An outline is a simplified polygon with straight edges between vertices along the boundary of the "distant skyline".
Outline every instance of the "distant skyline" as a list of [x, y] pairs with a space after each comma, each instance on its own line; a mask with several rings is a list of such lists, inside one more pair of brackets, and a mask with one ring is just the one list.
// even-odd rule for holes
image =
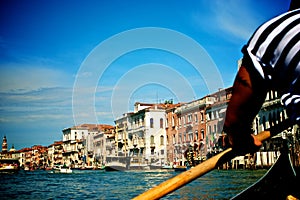
[[9, 149], [14, 144], [16, 149], [38, 145], [50, 145], [55, 141], [62, 140], [62, 129], [83, 123], [94, 123], [114, 125], [114, 119], [126, 112], [133, 111], [134, 102], [160, 103], [171, 99], [175, 102], [188, 102], [202, 97], [220, 88], [226, 88], [231, 86], [237, 70], [237, 61], [242, 57], [241, 49], [258, 26], [269, 19], [288, 10], [289, 1], [277, 0], [252, 1], [248, 0], [233, 0], [223, 1], [219, 0], [161, 1], [129, 1], [114, 0], [110, 1], [34, 0], [23, 1], [17, 0], [0, 0], [0, 138], [6, 135]]

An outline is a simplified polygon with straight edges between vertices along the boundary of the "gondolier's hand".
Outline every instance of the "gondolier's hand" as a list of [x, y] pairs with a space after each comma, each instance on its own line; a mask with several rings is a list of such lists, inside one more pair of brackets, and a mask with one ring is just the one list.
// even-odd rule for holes
[[262, 142], [256, 138], [253, 134], [237, 134], [234, 136], [231, 134], [227, 134], [228, 138], [227, 142], [228, 140], [229, 145], [232, 149], [237, 155], [244, 155], [248, 153], [254, 153], [258, 151], [261, 147], [262, 146]]

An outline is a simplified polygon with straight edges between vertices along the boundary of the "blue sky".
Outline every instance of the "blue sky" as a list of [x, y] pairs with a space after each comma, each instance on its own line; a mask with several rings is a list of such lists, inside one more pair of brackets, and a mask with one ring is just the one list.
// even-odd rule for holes
[[110, 124], [123, 113], [133, 110], [133, 105], [136, 101], [157, 103], [172, 99], [176, 102], [187, 102], [213, 92], [219, 88], [231, 86], [237, 69], [237, 62], [242, 56], [240, 49], [247, 41], [253, 31], [263, 22], [287, 10], [290, 1], [282, 0], [264, 0], [260, 1], [244, 0], [225, 0], [153, 1], [87, 1], [55, 0], [51, 1], [37, 0], [0, 0], [0, 137], [7, 136], [9, 149], [13, 143], [17, 149], [40, 144], [45, 146], [62, 139], [62, 129], [81, 123], [95, 123]]

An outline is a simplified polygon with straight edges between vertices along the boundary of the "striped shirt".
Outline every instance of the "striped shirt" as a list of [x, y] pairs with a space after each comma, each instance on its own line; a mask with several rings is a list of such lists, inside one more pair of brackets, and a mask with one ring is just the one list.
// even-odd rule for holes
[[279, 90], [282, 94], [281, 100], [286, 107], [289, 117], [296, 121], [300, 122], [300, 46], [300, 9], [297, 9], [278, 16], [261, 25], [255, 32], [250, 39], [247, 45], [245, 45], [242, 51], [252, 62], [252, 65], [265, 80], [274, 88]]

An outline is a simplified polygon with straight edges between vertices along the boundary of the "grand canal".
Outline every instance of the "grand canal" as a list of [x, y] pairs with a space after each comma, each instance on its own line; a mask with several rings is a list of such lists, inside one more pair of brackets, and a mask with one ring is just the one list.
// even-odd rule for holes
[[[1, 199], [131, 199], [144, 191], [178, 174], [178, 172], [161, 170], [157, 171], [139, 171], [117, 172], [108, 172], [100, 170], [91, 170], [87, 171], [75, 171], [71, 174], [54, 174], [47, 171], [37, 171], [29, 172], [21, 171], [16, 174], [1, 174], [0, 183]], [[163, 199], [229, 199], [260, 178], [267, 170], [256, 170], [252, 171], [248, 170], [215, 170], [174, 192]]]

